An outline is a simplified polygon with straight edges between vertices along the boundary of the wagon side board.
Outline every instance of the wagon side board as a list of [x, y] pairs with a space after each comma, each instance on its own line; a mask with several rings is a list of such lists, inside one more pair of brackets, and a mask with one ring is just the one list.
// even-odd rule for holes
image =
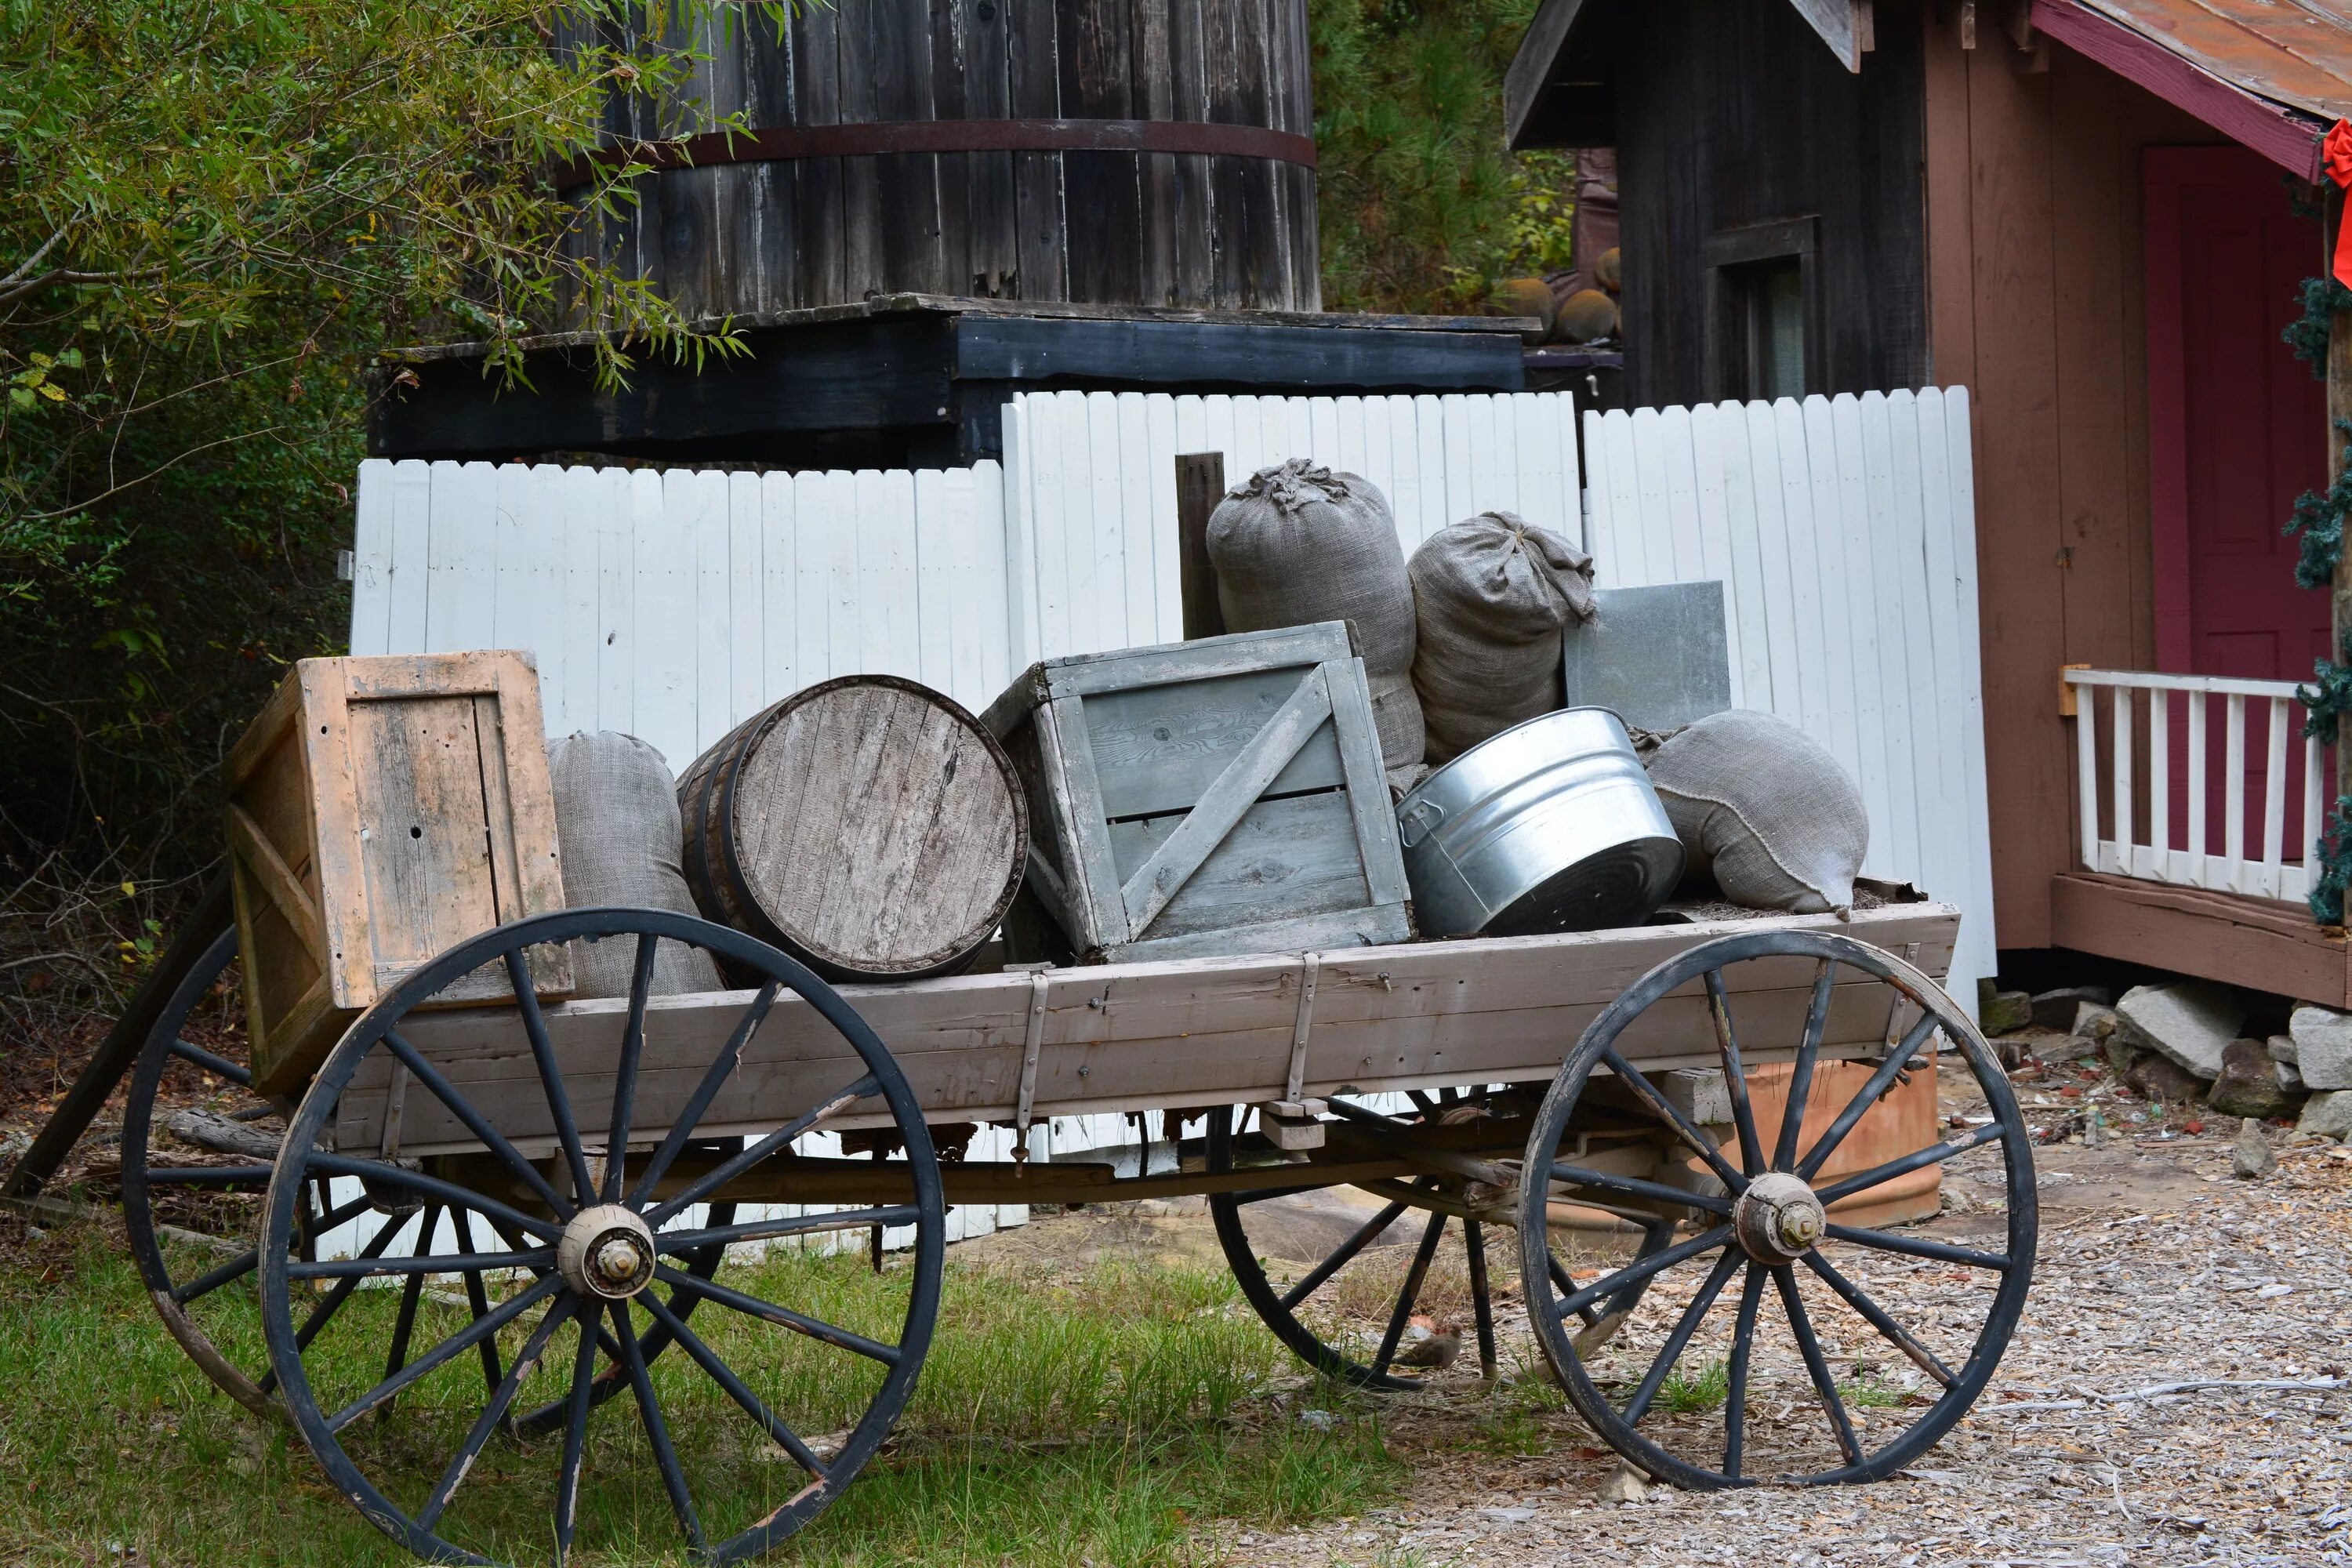
[[[1761, 929], [1764, 921], [1741, 921], [1323, 952], [1306, 1031], [1303, 1081], [1307, 1095], [1551, 1079], [1586, 1026], [1636, 979], [1669, 956], [1717, 936]], [[1107, 964], [1047, 972], [1033, 1110], [1038, 1116], [1256, 1103], [1286, 1095], [1306, 962], [1298, 955]], [[1029, 974], [1009, 972], [841, 991], [888, 1046], [930, 1120], [1010, 1120], [1014, 1115], [1032, 991]], [[848, 1047], [806, 1004], [787, 996], [769, 1015], [704, 1130], [712, 1134], [773, 1127], [858, 1079], [863, 1070]], [[510, 1006], [413, 1014], [403, 1032], [518, 1144], [546, 1146], [553, 1131], [536, 1070]], [[639, 1138], [656, 1137], [683, 1107], [751, 994], [653, 998], [634, 1121]], [[1752, 1064], [1785, 1059], [1797, 1043], [1816, 970], [1810, 958], [1749, 962], [1728, 973], [1743, 1053]], [[616, 1058], [626, 1001], [603, 998], [549, 1007], [545, 1014], [581, 1125], [600, 1126], [608, 1113], [609, 1080], [599, 1068]], [[1779, 917], [1777, 927], [1842, 931], [1906, 957], [1934, 976], [1947, 972], [1959, 920], [1951, 905], [1916, 903], [1834, 917]], [[1619, 1047], [1643, 1068], [1716, 1067], [1719, 1061], [1703, 991], [1696, 981], [1637, 1018]], [[1857, 977], [1836, 987], [1824, 1036], [1825, 1054], [1843, 1058], [1882, 1052], [1898, 1025], [1893, 990]], [[380, 1052], [342, 1095], [335, 1133], [341, 1146], [377, 1148], [391, 1073]], [[398, 1119], [404, 1153], [425, 1154], [475, 1147], [437, 1100], [411, 1087]], [[837, 1125], [882, 1124], [879, 1113], [845, 1115]]]

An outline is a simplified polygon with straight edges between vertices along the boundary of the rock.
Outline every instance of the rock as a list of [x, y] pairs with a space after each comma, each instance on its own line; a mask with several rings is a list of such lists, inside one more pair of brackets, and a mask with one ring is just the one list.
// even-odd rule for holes
[[2007, 1035], [2024, 1028], [2034, 1021], [2032, 996], [2024, 991], [2000, 991], [1990, 981], [1980, 982], [1979, 999], [1979, 1026], [1989, 1036]]
[[2055, 1034], [2031, 1037], [2027, 1051], [2032, 1058], [2047, 1065], [2068, 1064], [2100, 1055], [2099, 1047], [2092, 1039], [2077, 1035]]
[[2259, 1121], [2290, 1113], [2297, 1102], [2279, 1085], [2273, 1064], [2263, 1043], [2250, 1037], [2232, 1040], [2224, 1049], [2221, 1068], [2207, 1094], [2207, 1103], [2216, 1110]]
[[2114, 995], [2108, 988], [2094, 986], [2076, 986], [2055, 989], [2032, 994], [2029, 1000], [2034, 1023], [2052, 1029], [2069, 1030], [2073, 1027], [2082, 1007], [2087, 1005], [2105, 1007], [2112, 1004]]
[[2352, 1090], [2334, 1090], [2314, 1094], [2305, 1105], [2296, 1131], [2300, 1134], [2321, 1136], [2342, 1141], [2352, 1141]]
[[2295, 1006], [2290, 1021], [2290, 1037], [2295, 1051], [2295, 1062], [2306, 1085], [2314, 1090], [2352, 1089], [2352, 1014], [2304, 1003]]
[[2260, 1121], [2250, 1117], [2242, 1121], [2232, 1153], [2232, 1173], [2240, 1178], [2258, 1180], [2271, 1175], [2277, 1168], [2277, 1162], [2263, 1132]]
[[2116, 1005], [2121, 1031], [2128, 1034], [2133, 1045], [2160, 1055], [2200, 1079], [2210, 1081], [2220, 1074], [2223, 1049], [2240, 1035], [2245, 1014], [2236, 993], [2230, 987], [2204, 982], [2189, 981], [2131, 989]]
[[1641, 1501], [1646, 1495], [1648, 1488], [1646, 1478], [1633, 1467], [1622, 1462], [1602, 1482], [1596, 1492], [1597, 1500], [1603, 1503], [1625, 1503]]
[[2124, 1075], [2126, 1085], [2146, 1099], [2174, 1104], [2192, 1103], [2202, 1093], [2203, 1082], [2166, 1058], [2150, 1053], [2141, 1056]]
[[2291, 1065], [2298, 1065], [2298, 1049], [2291, 1035], [2273, 1035], [2268, 1037], [2266, 1043], [2269, 1053], [2274, 1061]]
[[2104, 1045], [2116, 1031], [2120, 1019], [2112, 1005], [2084, 1001], [2076, 1007], [2070, 1027], [2071, 1032], [2090, 1037]]
[[2308, 1092], [2298, 1069], [2294, 1064], [2273, 1059], [2271, 1064], [2274, 1077], [2282, 1090], [2289, 1094], [2301, 1096]]

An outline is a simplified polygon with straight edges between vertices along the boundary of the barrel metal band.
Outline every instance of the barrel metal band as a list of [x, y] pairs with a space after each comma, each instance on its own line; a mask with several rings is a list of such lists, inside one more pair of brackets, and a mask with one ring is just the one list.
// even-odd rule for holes
[[633, 163], [653, 171], [831, 157], [1007, 152], [1069, 153], [1077, 152], [1142, 153], [1264, 158], [1314, 169], [1318, 162], [1312, 136], [1260, 126], [1191, 121], [1092, 119], [942, 119], [766, 128], [740, 132], [707, 132], [667, 141], [624, 142], [596, 150], [556, 169], [552, 178], [561, 191], [590, 184], [598, 170]]

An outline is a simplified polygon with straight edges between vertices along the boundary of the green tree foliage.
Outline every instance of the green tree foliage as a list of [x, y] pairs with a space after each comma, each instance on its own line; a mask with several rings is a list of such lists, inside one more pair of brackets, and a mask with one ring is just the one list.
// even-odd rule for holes
[[[727, 352], [726, 330], [696, 331], [641, 282], [572, 252], [572, 207], [550, 184], [550, 171], [592, 145], [614, 95], [673, 93], [693, 67], [690, 52], [653, 50], [621, 29], [619, 0], [570, 0], [590, 29], [558, 40], [551, 5], [521, 0], [0, 0], [0, 841], [16, 890], [44, 864], [116, 876], [185, 870], [213, 854], [217, 761], [289, 659], [337, 649], [349, 604], [334, 575], [334, 549], [347, 541], [372, 354], [389, 343], [461, 337], [490, 342], [490, 374], [515, 373], [526, 334], [589, 321], [614, 329], [598, 362], [608, 383], [627, 374], [631, 353]], [[610, 167], [581, 195], [610, 210], [625, 201], [628, 167]], [[651, 25], [677, 36], [703, 15], [677, 1]], [[777, 14], [729, 9], [735, 25], [767, 25]]]
[[1327, 309], [1449, 313], [1478, 307], [1500, 277], [1546, 273], [1568, 267], [1573, 184], [1571, 154], [1511, 154], [1504, 143], [1501, 81], [1538, 0], [1310, 0], [1319, 169], [1322, 272]]

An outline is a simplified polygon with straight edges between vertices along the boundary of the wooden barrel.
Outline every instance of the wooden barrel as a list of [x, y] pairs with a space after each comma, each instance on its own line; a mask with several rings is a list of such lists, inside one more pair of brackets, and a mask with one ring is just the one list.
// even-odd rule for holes
[[[905, 292], [1027, 300], [1234, 310], [1318, 310], [1320, 302], [1306, 0], [1202, 6], [1188, 0], [880, 0], [803, 8], [782, 33], [754, 12], [712, 6], [721, 29], [697, 37], [688, 102], [656, 107], [615, 95], [605, 114], [607, 142], [656, 169], [640, 178], [639, 202], [579, 234], [625, 277], [644, 275], [691, 317], [751, 317]], [[752, 132], [729, 137], [715, 123], [740, 110]], [[558, 181], [575, 190], [589, 173], [583, 162]], [[682, 145], [636, 146], [679, 136]]]
[[814, 685], [749, 719], [695, 762], [679, 781], [686, 879], [704, 915], [782, 947], [830, 980], [895, 980], [954, 973], [968, 964], [1003, 919], [1021, 884], [1029, 842], [1024, 804], [1010, 758], [971, 713], [940, 692], [898, 678], [857, 675]]

